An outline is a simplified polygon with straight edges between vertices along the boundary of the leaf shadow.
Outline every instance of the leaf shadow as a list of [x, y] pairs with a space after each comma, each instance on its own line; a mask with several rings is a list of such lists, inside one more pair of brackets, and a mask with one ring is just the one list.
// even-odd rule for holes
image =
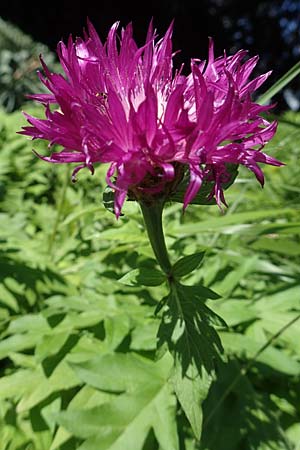
[[[16, 299], [20, 308], [27, 312], [32, 310], [36, 310], [38, 302], [42, 299], [43, 291], [49, 291], [53, 295], [61, 293], [67, 286], [63, 277], [53, 271], [49, 268], [45, 268], [31, 267], [24, 261], [19, 260], [0, 253], [0, 283], [4, 281], [7, 278], [13, 278], [20, 286], [24, 285], [24, 290], [29, 289], [34, 293], [36, 300], [33, 304], [29, 304], [25, 294], [20, 294], [15, 292], [11, 292]], [[40, 283], [43, 282], [43, 289], [41, 289]]]
[[204, 419], [203, 431], [199, 450], [222, 450], [226, 447], [226, 450], [249, 450], [261, 448], [267, 448], [271, 450], [277, 450], [278, 448], [289, 449], [289, 447], [283, 431], [278, 421], [278, 406], [269, 396], [266, 392], [259, 390], [253, 386], [247, 375], [241, 375], [239, 380], [216, 410], [215, 407], [221, 397], [231, 383], [240, 373], [241, 368], [234, 358], [227, 363], [218, 363], [217, 378], [212, 385], [208, 396], [203, 405], [204, 418], [209, 418], [207, 421]]
[[219, 360], [223, 351], [222, 344], [214, 325], [222, 326], [226, 326], [225, 322], [204, 304], [205, 299], [195, 292], [194, 287], [186, 286], [176, 283], [170, 294], [164, 300], [165, 304], [163, 311], [161, 323], [158, 332], [158, 348], [162, 347], [167, 345], [169, 351], [173, 354], [175, 359], [181, 366], [182, 372], [182, 376], [186, 376], [189, 368], [191, 365], [195, 366], [201, 375], [203, 369], [209, 374], [213, 374], [215, 369], [215, 362]]

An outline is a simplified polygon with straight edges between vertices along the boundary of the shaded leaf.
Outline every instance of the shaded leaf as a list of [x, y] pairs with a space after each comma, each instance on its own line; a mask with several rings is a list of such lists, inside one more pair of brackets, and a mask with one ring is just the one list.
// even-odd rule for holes
[[182, 258], [175, 263], [172, 268], [172, 272], [175, 278], [180, 278], [190, 273], [198, 267], [202, 261], [205, 254], [205, 252], [200, 252], [192, 255], [186, 256]]
[[220, 358], [222, 347], [219, 337], [211, 324], [217, 316], [197, 298], [189, 287], [174, 283], [171, 287], [171, 292], [167, 300], [167, 304], [164, 309], [162, 320], [158, 333], [158, 347], [167, 345], [175, 360], [174, 386], [177, 397], [189, 421], [197, 439], [200, 439], [202, 422], [202, 416], [201, 405], [208, 392], [210, 384], [215, 374], [215, 361]]

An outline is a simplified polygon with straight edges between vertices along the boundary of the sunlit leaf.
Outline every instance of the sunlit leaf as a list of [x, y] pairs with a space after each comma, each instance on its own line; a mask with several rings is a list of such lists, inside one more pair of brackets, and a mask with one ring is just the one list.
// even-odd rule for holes
[[123, 277], [118, 280], [121, 283], [130, 286], [138, 286], [142, 285], [147, 286], [157, 286], [162, 284], [166, 279], [164, 274], [160, 271], [156, 269], [152, 268], [150, 269], [142, 267], [142, 268], [133, 270], [124, 275]]

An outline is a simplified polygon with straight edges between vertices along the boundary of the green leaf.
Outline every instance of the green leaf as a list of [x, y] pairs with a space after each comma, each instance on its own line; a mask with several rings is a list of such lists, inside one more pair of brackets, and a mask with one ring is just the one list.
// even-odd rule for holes
[[16, 334], [9, 337], [0, 342], [0, 359], [7, 357], [10, 353], [28, 349], [32, 348], [40, 341], [41, 337], [39, 334]]
[[2, 284], [0, 284], [0, 303], [1, 303], [7, 306], [15, 312], [18, 312], [19, 310], [19, 306], [16, 297]]
[[[298, 376], [300, 373], [300, 363], [292, 358], [286, 353], [270, 345], [255, 359], [259, 362], [268, 365], [273, 369], [288, 375], [294, 375]], [[256, 341], [250, 337], [237, 333], [221, 332], [220, 335], [223, 345], [227, 352], [249, 359], [253, 358], [263, 345], [263, 343]]]
[[226, 299], [225, 301], [217, 302], [210, 302], [209, 305], [211, 309], [223, 318], [226, 323], [229, 327], [235, 326], [242, 323], [252, 321], [258, 317], [258, 312], [251, 300], [239, 299], [232, 300]]
[[189, 274], [199, 266], [202, 261], [205, 254], [205, 252], [199, 252], [194, 254], [186, 256], [177, 261], [174, 265], [172, 269], [172, 272], [175, 278], [180, 278], [188, 274]]
[[209, 389], [213, 379], [212, 375], [209, 375], [204, 368], [200, 372], [194, 361], [192, 361], [185, 374], [183, 374], [181, 365], [178, 361], [175, 366], [174, 375], [172, 379], [176, 395], [188, 420], [190, 423], [196, 438], [199, 440], [201, 436], [202, 428], [202, 409], [201, 405], [208, 395]]
[[268, 89], [263, 95], [261, 95], [257, 101], [257, 103], [261, 104], [265, 104], [270, 100], [287, 85], [295, 78], [300, 74], [300, 62], [298, 62], [287, 72]]
[[132, 331], [130, 348], [134, 350], [155, 350], [156, 346], [156, 338], [158, 330], [159, 324], [159, 320], [155, 319], [148, 319], [148, 321], [144, 321]]
[[50, 327], [47, 322], [45, 318], [40, 314], [25, 314], [27, 315], [22, 315], [16, 318], [10, 322], [7, 332], [10, 334], [16, 335], [20, 333], [25, 333], [27, 332], [39, 334], [41, 335], [50, 331]]
[[149, 268], [141, 267], [142, 268], [132, 270], [126, 274], [121, 278], [118, 281], [123, 284], [130, 286], [139, 287], [140, 285], [149, 286], [156, 286], [160, 285], [166, 281], [166, 277], [162, 272], [158, 270], [153, 268]]
[[217, 316], [212, 311], [196, 298], [192, 294], [188, 287], [177, 283], [172, 285], [171, 292], [167, 299], [167, 303], [164, 309], [162, 320], [158, 333], [158, 346], [167, 343], [171, 353], [178, 357], [182, 364], [183, 373], [185, 373], [193, 359], [200, 372], [203, 364], [208, 372], [214, 371], [214, 359], [219, 357], [219, 353], [223, 350], [217, 333], [211, 325], [211, 318]]
[[153, 379], [163, 377], [167, 378], [171, 369], [171, 359], [165, 358], [155, 363], [152, 361], [134, 354], [113, 353], [115, 354], [105, 354], [78, 364], [70, 364], [73, 370], [82, 381], [91, 386], [105, 391], [116, 392], [132, 391], [140, 385], [146, 384]]
[[[280, 412], [277, 405], [271, 400], [266, 387], [263, 392], [255, 387], [247, 376], [241, 376], [239, 364], [234, 360], [220, 366], [218, 380], [212, 386], [208, 397], [205, 403], [204, 414], [204, 423], [201, 444], [205, 449], [214, 450], [237, 450], [242, 448], [252, 450], [292, 450], [293, 447], [289, 445], [285, 434], [280, 425]], [[219, 403], [222, 396], [237, 377], [240, 379], [232, 388], [223, 402]]]
[[[80, 390], [72, 399], [68, 406], [68, 411], [75, 410], [81, 410], [90, 409], [94, 407], [99, 406], [110, 401], [115, 395], [97, 390], [85, 385]], [[62, 427], [59, 427], [56, 433], [51, 446], [49, 450], [53, 450], [60, 449], [62, 444], [68, 440], [72, 435], [69, 431]]]
[[147, 237], [144, 231], [135, 221], [130, 221], [125, 223], [120, 222], [120, 224], [115, 224], [114, 227], [104, 229], [101, 233], [93, 234], [87, 238], [93, 239], [100, 238], [103, 242], [103, 240], [114, 241], [112, 242], [118, 241], [122, 241], [122, 244], [127, 243], [133, 244], [138, 243], [140, 246], [143, 242], [147, 243]]
[[269, 314], [269, 317], [271, 317], [273, 312], [278, 312], [292, 310], [300, 310], [300, 286], [297, 282], [297, 286], [290, 286], [288, 283], [285, 289], [280, 289], [276, 292], [264, 296], [259, 300], [255, 304], [255, 308], [260, 311], [264, 314]]
[[300, 442], [300, 423], [296, 423], [288, 427], [288, 428], [286, 432], [287, 436], [294, 445], [294, 449], [297, 450], [299, 450], [300, 446], [299, 444]]
[[168, 384], [157, 384], [151, 383], [130, 395], [127, 394], [119, 396], [108, 404], [101, 405], [100, 407], [84, 411], [76, 411], [61, 413], [58, 417], [58, 422], [74, 434], [82, 438], [89, 438], [78, 448], [81, 450], [123, 450], [126, 448], [131, 449], [134, 442], [134, 450], [141, 450], [147, 435], [152, 427], [156, 437], [162, 448], [170, 450], [175, 450], [179, 449], [175, 418], [175, 399]]
[[[279, 217], [278, 209], [266, 209], [264, 210], [259, 210], [249, 211], [232, 214], [227, 214], [194, 223], [183, 224], [175, 225], [171, 232], [178, 236], [183, 236], [194, 235], [202, 231], [205, 232], [216, 231], [225, 233], [229, 226], [237, 224], [239, 225], [253, 222], [257, 220], [268, 219], [268, 218]], [[295, 209], [288, 208], [284, 208], [280, 210], [280, 217], [293, 215], [296, 213]]]
[[267, 237], [263, 237], [255, 241], [251, 246], [254, 250], [264, 250], [277, 253], [284, 255], [296, 256], [300, 254], [300, 244], [295, 241], [296, 240], [279, 238], [272, 236]]
[[101, 210], [99, 209], [101, 208], [92, 206], [84, 209], [80, 209], [76, 210], [67, 216], [65, 220], [61, 222], [59, 228], [63, 228], [78, 220], [87, 215], [89, 215], [93, 216]]
[[68, 410], [57, 415], [57, 422], [76, 436], [87, 439], [79, 449], [86, 450], [122, 450], [126, 448], [131, 448], [133, 441], [135, 450], [141, 450], [149, 429], [153, 428], [156, 437], [162, 448], [177, 450], [178, 445], [175, 416], [175, 399], [168, 381], [172, 365], [172, 360], [168, 357], [156, 362], [138, 356], [115, 354], [105, 356], [83, 364], [72, 366], [80, 377], [102, 389], [118, 392], [126, 390], [126, 393], [117, 396], [108, 403], [103, 404], [99, 407], [83, 410]]
[[109, 349], [113, 350], [119, 346], [123, 340], [129, 333], [131, 328], [131, 324], [130, 317], [126, 314], [116, 314], [118, 315], [108, 317], [104, 320], [105, 334], [105, 343]]
[[216, 284], [216, 288], [220, 294], [224, 297], [228, 297], [234, 290], [237, 285], [250, 273], [256, 270], [258, 262], [258, 255], [254, 255], [248, 258], [242, 259], [239, 265], [236, 269], [229, 272], [228, 274], [220, 283]]
[[215, 292], [211, 289], [206, 287], [199, 284], [196, 284], [192, 286], [181, 285], [184, 287], [185, 292], [188, 292], [188, 295], [203, 302], [203, 299], [218, 299], [222, 297], [219, 294]]
[[215, 361], [219, 359], [222, 351], [222, 346], [218, 335], [211, 324], [217, 317], [211, 310], [204, 305], [189, 287], [176, 283], [171, 286], [171, 292], [167, 300], [158, 334], [158, 347], [168, 345], [170, 352], [174, 355], [175, 363], [174, 386], [176, 394], [197, 439], [200, 439], [202, 418], [201, 404], [208, 394], [210, 384], [215, 374]]
[[56, 355], [62, 347], [63, 347], [69, 336], [69, 333], [65, 332], [60, 332], [62, 333], [46, 334], [44, 335], [41, 340], [36, 346], [35, 355], [38, 362], [40, 362], [49, 357]]
[[31, 392], [34, 387], [37, 383], [41, 382], [42, 378], [41, 374], [35, 371], [29, 370], [24, 370], [22, 369], [17, 371], [10, 375], [2, 377], [0, 380], [0, 398], [19, 398], [26, 393]]
[[40, 372], [42, 375], [40, 382], [36, 385], [32, 384], [32, 390], [27, 395], [23, 397], [18, 405], [18, 411], [21, 412], [26, 411], [34, 407], [54, 393], [63, 390], [71, 389], [80, 384], [80, 381], [65, 361], [63, 361], [56, 367], [54, 371], [49, 378], [44, 375], [40, 369]]
[[260, 314], [260, 319], [261, 319], [258, 323], [262, 330], [266, 331], [268, 334], [275, 335], [284, 327], [295, 319], [296, 321], [284, 330], [284, 332], [278, 337], [278, 341], [281, 345], [284, 344], [284, 347], [289, 347], [297, 356], [300, 352], [300, 330], [299, 326], [300, 320], [299, 316], [299, 312], [292, 311], [286, 312], [273, 310], [271, 316], [269, 311], [265, 311]]
[[60, 411], [61, 407], [61, 398], [57, 398], [52, 402], [48, 405], [43, 408], [41, 412], [42, 416], [52, 433], [54, 432], [56, 426], [54, 417]]

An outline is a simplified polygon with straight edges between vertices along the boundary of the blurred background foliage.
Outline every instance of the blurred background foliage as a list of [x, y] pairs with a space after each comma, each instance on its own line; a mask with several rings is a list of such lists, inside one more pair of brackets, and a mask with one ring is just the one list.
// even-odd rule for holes
[[53, 64], [55, 60], [55, 55], [43, 44], [34, 42], [31, 37], [25, 34], [18, 28], [10, 23], [5, 21], [0, 16], [0, 105], [10, 113], [20, 107], [24, 102], [27, 94], [43, 91], [43, 87], [37, 75], [37, 70], [40, 66], [39, 55], [42, 54], [46, 62], [53, 68]]
[[[155, 264], [137, 205], [129, 201], [119, 222], [102, 205], [103, 180], [106, 166], [98, 167], [94, 177], [82, 170], [75, 185], [70, 182], [71, 167], [50, 165], [37, 159], [31, 152], [33, 143], [16, 133], [24, 122], [20, 110], [8, 113], [24, 102], [24, 92], [41, 90], [35, 74], [40, 52], [47, 55], [50, 64], [55, 64], [53, 54], [42, 44], [38, 44], [3, 20], [0, 24], [0, 67], [4, 74], [0, 78], [2, 108], [0, 116], [0, 450], [300, 450], [300, 324], [300, 230], [299, 197], [300, 114], [290, 111], [280, 115], [278, 132], [266, 151], [287, 163], [283, 168], [265, 167], [266, 185], [262, 191], [252, 175], [242, 168], [236, 182], [227, 192], [229, 207], [223, 216], [215, 206], [190, 206], [183, 216], [180, 204], [168, 204], [164, 217], [167, 240], [173, 262], [184, 255], [206, 250], [206, 254], [200, 269], [185, 279], [185, 284], [201, 283], [220, 294], [221, 299], [205, 301], [207, 305], [226, 321], [227, 325], [215, 324], [225, 349], [224, 360], [217, 365], [217, 375], [203, 406], [203, 426], [201, 442], [196, 442], [183, 412], [175, 399], [170, 377], [172, 363], [167, 355], [157, 360], [155, 348], [160, 316], [154, 316], [155, 307], [166, 293], [165, 286], [147, 287], [129, 286], [119, 281], [128, 271], [140, 267], [154, 268]], [[236, 3], [220, 1], [198, 3], [219, 23]], [[278, 61], [278, 72], [300, 55], [290, 42], [289, 52]], [[273, 21], [280, 24], [281, 10], [294, 2], [273, 2]], [[254, 3], [256, 13], [245, 12], [246, 22], [268, 10], [267, 2]], [[261, 45], [265, 48], [261, 63], [269, 65], [267, 54], [274, 48], [262, 39]], [[231, 36], [233, 47], [243, 41], [243, 33], [234, 37], [229, 25], [227, 39]], [[37, 116], [43, 113], [28, 101], [23, 108]], [[45, 142], [34, 142], [34, 149], [47, 154]], [[175, 2], [171, 7], [182, 11], [191, 8], [191, 2], [184, 5]], [[278, 338], [271, 340], [290, 321], [295, 321]], [[256, 353], [271, 339], [269, 347], [255, 358]], [[290, 21], [298, 16], [296, 10], [286, 14]], [[236, 16], [243, 17], [243, 5], [239, 4]], [[49, 23], [43, 22], [45, 30], [52, 24], [50, 14]], [[299, 79], [291, 88], [294, 96]], [[22, 76], [15, 74], [22, 67]], [[163, 1], [162, 11], [168, 6]]]

